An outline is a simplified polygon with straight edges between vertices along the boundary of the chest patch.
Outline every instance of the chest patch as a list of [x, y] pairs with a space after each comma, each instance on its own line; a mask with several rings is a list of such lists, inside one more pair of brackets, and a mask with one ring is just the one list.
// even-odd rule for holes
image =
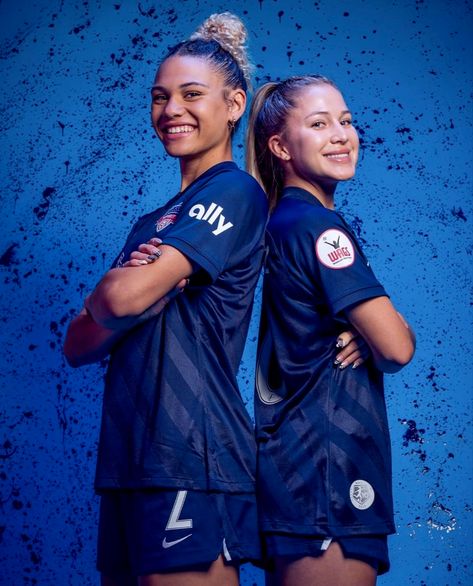
[[159, 218], [156, 223], [156, 233], [161, 231], [170, 225], [174, 224], [176, 220], [180, 210], [182, 206], [182, 201], [181, 203], [176, 204], [166, 211], [164, 215]]
[[318, 260], [326, 267], [332, 269], [341, 269], [349, 267], [354, 263], [355, 257], [355, 250], [352, 242], [345, 232], [337, 229], [329, 229], [322, 233], [317, 240], [315, 248]]

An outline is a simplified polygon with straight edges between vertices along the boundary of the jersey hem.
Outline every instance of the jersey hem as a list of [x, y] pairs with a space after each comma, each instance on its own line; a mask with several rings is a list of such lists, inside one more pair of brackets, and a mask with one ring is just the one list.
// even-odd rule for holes
[[301, 525], [279, 524], [273, 523], [269, 525], [263, 522], [262, 527], [263, 533], [284, 533], [300, 535], [315, 535], [335, 537], [351, 536], [355, 535], [384, 534], [388, 535], [397, 532], [394, 523], [383, 523], [369, 526], [363, 525], [354, 525], [350, 526], [340, 525]]
[[245, 483], [225, 482], [211, 482], [204, 484], [186, 479], [153, 479], [125, 480], [110, 478], [96, 481], [94, 487], [96, 492], [100, 492], [106, 490], [112, 490], [117, 489], [121, 490], [155, 488], [166, 489], [192, 490], [209, 492], [240, 493], [255, 493], [255, 483], [249, 482]]

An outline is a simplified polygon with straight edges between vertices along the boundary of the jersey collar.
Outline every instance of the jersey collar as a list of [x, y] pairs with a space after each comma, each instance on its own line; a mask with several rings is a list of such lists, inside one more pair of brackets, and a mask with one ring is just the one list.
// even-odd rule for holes
[[292, 186], [288, 186], [283, 189], [281, 200], [287, 198], [297, 199], [302, 200], [312, 205], [324, 207], [323, 205], [316, 197], [306, 190], [298, 187]]

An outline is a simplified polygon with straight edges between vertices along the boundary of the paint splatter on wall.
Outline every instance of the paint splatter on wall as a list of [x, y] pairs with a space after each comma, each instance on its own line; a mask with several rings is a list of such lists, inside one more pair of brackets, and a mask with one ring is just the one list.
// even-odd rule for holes
[[[162, 7], [150, 1], [53, 3], [41, 0], [26, 4], [5, 0], [0, 5], [0, 57], [2, 68], [1, 164], [0, 312], [2, 353], [0, 420], [0, 511], [1, 575], [5, 584], [97, 584], [94, 568], [97, 501], [92, 489], [104, 364], [73, 370], [67, 367], [61, 353], [65, 329], [86, 295], [113, 260], [133, 220], [177, 191], [178, 174], [175, 162], [166, 158], [149, 125], [149, 88], [157, 63], [167, 47], [187, 36], [211, 11], [233, 10], [247, 21], [257, 84], [296, 73], [319, 72], [334, 78], [343, 90], [355, 117], [362, 142], [362, 158], [356, 180], [340, 189], [339, 204], [363, 241], [377, 274], [416, 329], [419, 347], [414, 363], [387, 382], [394, 457], [395, 501], [398, 532], [391, 540], [392, 572], [382, 579], [383, 584], [455, 585], [468, 583], [471, 573], [471, 377], [467, 363], [472, 342], [471, 315], [467, 297], [472, 269], [471, 223], [472, 219], [471, 3], [465, 0], [357, 0], [343, 1], [261, 0], [252, 2], [188, 0]], [[254, 318], [240, 374], [242, 392], [250, 412], [257, 322]], [[261, 572], [245, 567], [241, 584], [263, 584]], [[239, 133], [234, 147], [238, 161], [243, 159], [243, 133]]]

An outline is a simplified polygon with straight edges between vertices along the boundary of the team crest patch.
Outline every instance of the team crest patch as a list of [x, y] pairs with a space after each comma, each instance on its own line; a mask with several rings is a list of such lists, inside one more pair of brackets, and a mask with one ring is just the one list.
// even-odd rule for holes
[[166, 211], [164, 215], [159, 218], [156, 223], [156, 233], [161, 231], [170, 225], [174, 224], [177, 218], [179, 212], [182, 206], [182, 202], [181, 202], [171, 207], [168, 211]]
[[364, 480], [356, 480], [351, 484], [350, 489], [350, 498], [352, 505], [356, 508], [360, 510], [365, 510], [369, 508], [373, 504], [375, 497], [375, 493], [373, 488], [370, 483]]
[[322, 264], [327, 267], [333, 269], [339, 269], [346, 268], [352, 265], [355, 259], [355, 250], [351, 239], [343, 231], [336, 229], [329, 229], [322, 233], [317, 240], [316, 245], [316, 251], [317, 257]]

